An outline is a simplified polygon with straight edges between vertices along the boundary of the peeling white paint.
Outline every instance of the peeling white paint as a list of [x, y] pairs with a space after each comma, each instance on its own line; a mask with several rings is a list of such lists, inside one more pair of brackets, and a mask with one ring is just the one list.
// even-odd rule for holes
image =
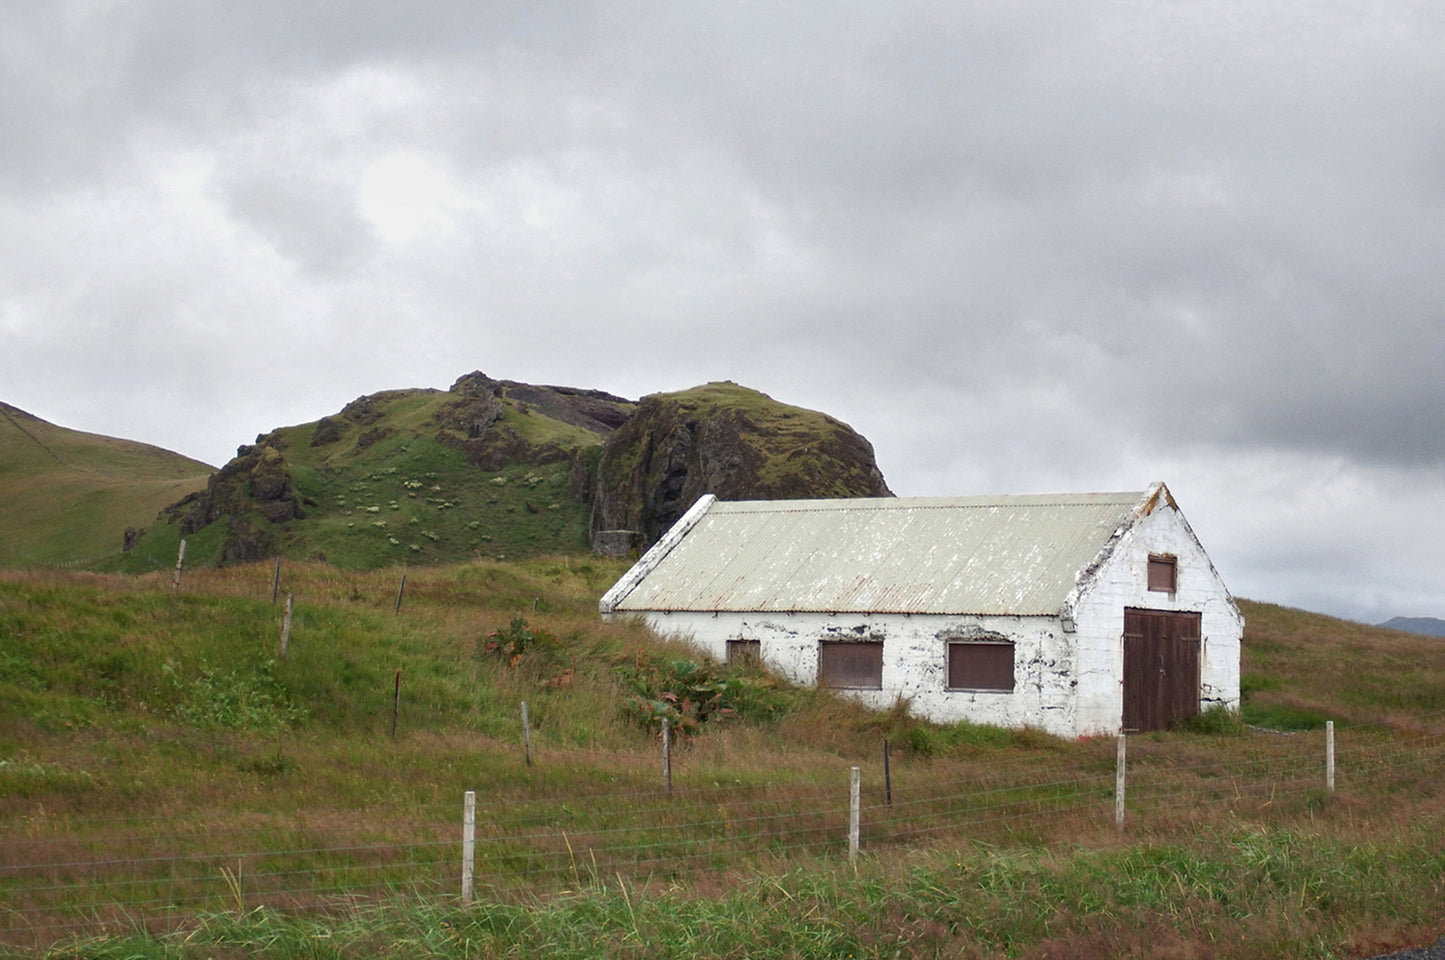
[[[1201, 614], [1201, 707], [1239, 704], [1239, 659], [1243, 620], [1222, 581], [1166, 489], [1158, 484], [1147, 491], [1130, 518], [1107, 535], [1052, 615], [1026, 615], [797, 610], [636, 610], [656, 632], [685, 639], [721, 661], [729, 639], [758, 639], [762, 662], [783, 677], [803, 685], [816, 683], [820, 640], [883, 641], [881, 689], [840, 691], [876, 709], [887, 709], [903, 698], [915, 714], [943, 724], [963, 720], [1009, 727], [1032, 727], [1065, 737], [1114, 734], [1121, 730], [1123, 707], [1123, 620], [1126, 607]], [[1014, 643], [1014, 689], [1010, 692], [946, 689], [948, 641], [1004, 637]], [[1146, 588], [1149, 554], [1169, 554], [1177, 558], [1176, 593], [1162, 593]], [[602, 604], [604, 614], [658, 567], [655, 559], [644, 569], [630, 571]], [[919, 552], [946, 560], [957, 576], [957, 553], [937, 544]], [[1048, 551], [1031, 547], [1017, 567], [1022, 572]], [[914, 586], [921, 581], [917, 569], [908, 572]], [[1030, 595], [1030, 587], [1021, 581], [1019, 596]], [[685, 533], [667, 539], [670, 550]]]

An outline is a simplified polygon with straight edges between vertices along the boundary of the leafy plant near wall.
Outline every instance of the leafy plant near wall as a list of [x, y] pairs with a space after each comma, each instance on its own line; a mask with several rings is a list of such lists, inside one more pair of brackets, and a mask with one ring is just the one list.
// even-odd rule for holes
[[777, 684], [770, 677], [721, 672], [706, 664], [687, 659], [645, 660], [639, 656], [630, 664], [618, 667], [616, 672], [633, 694], [624, 700], [623, 711], [647, 728], [659, 728], [666, 719], [672, 730], [682, 735], [698, 734], [705, 724], [736, 716], [760, 723], [779, 720], [788, 712], [788, 699], [780, 694]]
[[1244, 735], [1246, 729], [1240, 710], [1221, 704], [1217, 704], [1175, 725], [1179, 729], [1195, 733], [1240, 736]]
[[720, 720], [735, 712], [728, 702], [729, 681], [692, 660], [674, 660], [662, 662], [647, 662], [639, 659], [632, 668], [622, 667], [618, 671], [634, 694], [624, 702], [624, 710], [648, 727], [660, 727], [665, 719], [675, 733], [693, 736], [708, 720]]

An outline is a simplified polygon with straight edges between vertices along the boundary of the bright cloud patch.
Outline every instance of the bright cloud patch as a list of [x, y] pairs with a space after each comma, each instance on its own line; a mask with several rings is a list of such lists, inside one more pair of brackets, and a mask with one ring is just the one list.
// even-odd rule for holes
[[405, 243], [431, 232], [449, 232], [453, 225], [449, 212], [467, 205], [467, 200], [445, 175], [414, 153], [401, 152], [388, 155], [367, 167], [361, 178], [359, 209], [381, 238], [391, 243]]

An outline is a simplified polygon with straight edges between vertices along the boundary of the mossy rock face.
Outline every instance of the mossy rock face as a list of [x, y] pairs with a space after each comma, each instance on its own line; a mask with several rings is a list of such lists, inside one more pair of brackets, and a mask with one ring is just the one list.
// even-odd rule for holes
[[163, 515], [179, 523], [182, 535], [192, 534], [224, 517], [259, 513], [275, 524], [301, 516], [286, 459], [281, 452], [267, 443], [264, 435], [255, 445], [241, 446], [236, 457], [209, 478], [206, 489], [189, 495], [166, 509]]
[[[393, 563], [450, 563], [474, 558], [584, 552], [603, 529], [639, 531], [628, 544], [653, 542], [705, 492], [727, 499], [785, 499], [890, 495], [866, 439], [830, 416], [787, 405], [733, 383], [711, 384], [680, 393], [653, 395], [638, 403], [598, 391], [500, 381], [474, 371], [448, 389], [391, 390], [360, 397], [330, 417], [265, 433], [210, 478], [206, 488], [167, 508], [166, 540], [193, 537], [191, 563], [249, 562], [275, 555], [312, 558], [323, 555], [342, 567], [372, 568]], [[135, 547], [150, 539], [145, 563], [160, 564], [167, 553], [153, 524], [132, 538], [126, 569], [141, 569]]]
[[711, 493], [725, 500], [834, 498], [891, 496], [868, 441], [842, 422], [820, 413], [782, 404], [764, 394], [730, 383], [715, 383], [679, 393], [653, 395], [643, 399], [635, 416], [611, 436], [604, 450], [595, 491], [591, 524], [593, 537], [606, 530], [636, 530], [647, 545], [653, 543], [702, 495]]
[[636, 408], [633, 402], [601, 392], [493, 380], [478, 371], [459, 378], [448, 392], [448, 400], [439, 407], [432, 418], [439, 428], [434, 439], [462, 451], [472, 463], [484, 471], [495, 472], [513, 465], [545, 466], [575, 460], [581, 450], [600, 446], [606, 436], [629, 419]]

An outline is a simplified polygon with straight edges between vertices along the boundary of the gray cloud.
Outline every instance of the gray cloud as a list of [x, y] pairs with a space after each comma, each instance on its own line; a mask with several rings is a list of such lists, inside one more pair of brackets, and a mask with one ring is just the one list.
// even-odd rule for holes
[[[1095, 3], [988, 5], [650, 3], [419, 4], [169, 0], [106, 5], [19, 0], [0, 39], [0, 377], [7, 401], [72, 426], [146, 439], [217, 461], [259, 431], [331, 412], [359, 393], [396, 386], [444, 386], [462, 372], [601, 387], [631, 395], [728, 377], [840, 416], [873, 438], [891, 485], [903, 494], [1172, 484], [1237, 590], [1357, 615], [1445, 613], [1445, 595], [1407, 571], [1440, 570], [1430, 516], [1445, 514], [1442, 286], [1438, 251], [1445, 248], [1445, 14], [1413, 4], [1268, 6], [1225, 1], [1157, 7]], [[1408, 489], [1414, 524], [1391, 521], [1396, 489]], [[1300, 490], [1310, 502], [1271, 519]]]
[[281, 255], [310, 271], [325, 275], [347, 272], [372, 249], [373, 243], [367, 224], [357, 211], [355, 201], [342, 187], [295, 171], [242, 171], [223, 187], [224, 200], [231, 214], [257, 231]]

